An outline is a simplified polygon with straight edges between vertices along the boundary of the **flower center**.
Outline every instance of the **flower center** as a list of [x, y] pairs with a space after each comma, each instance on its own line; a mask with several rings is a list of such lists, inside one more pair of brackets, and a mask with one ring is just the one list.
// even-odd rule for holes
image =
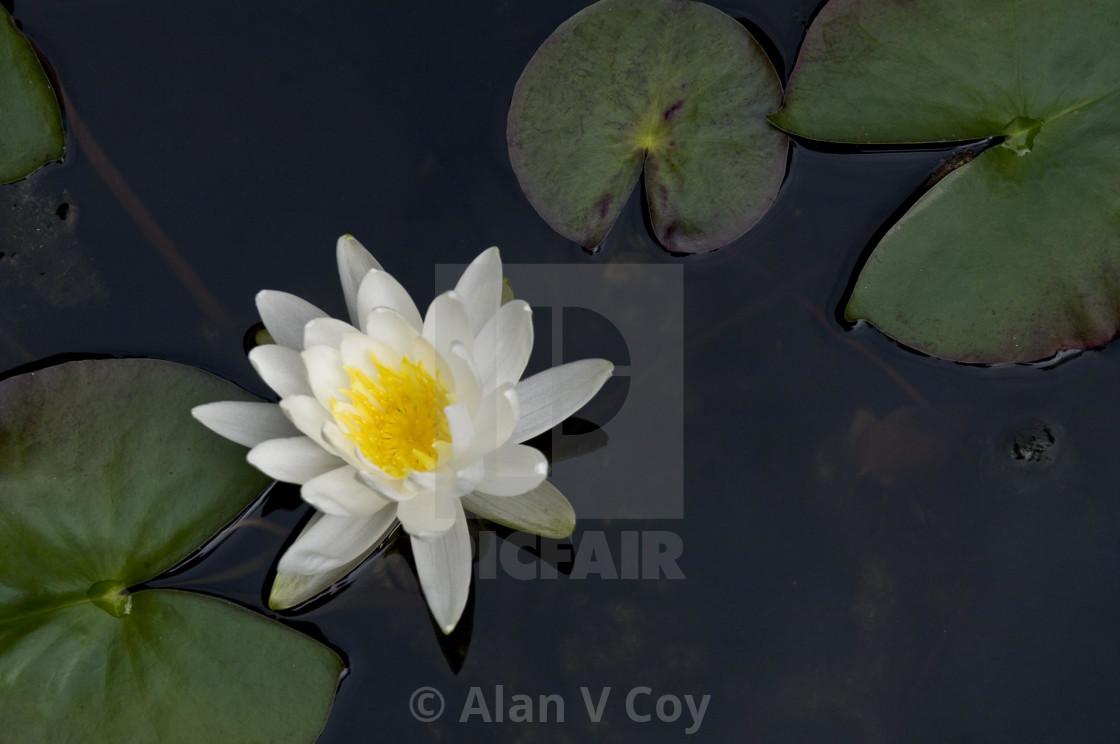
[[441, 453], [447, 451], [451, 438], [444, 407], [453, 402], [453, 396], [444, 384], [438, 371], [434, 377], [424, 369], [423, 362], [414, 363], [407, 356], [402, 359], [399, 371], [385, 366], [371, 353], [370, 357], [377, 371], [376, 380], [354, 367], [344, 367], [350, 378], [350, 388], [340, 391], [350, 399], [350, 405], [331, 399], [331, 411], [346, 437], [353, 442], [364, 457], [390, 476], [399, 478], [411, 471], [431, 471], [439, 463]]

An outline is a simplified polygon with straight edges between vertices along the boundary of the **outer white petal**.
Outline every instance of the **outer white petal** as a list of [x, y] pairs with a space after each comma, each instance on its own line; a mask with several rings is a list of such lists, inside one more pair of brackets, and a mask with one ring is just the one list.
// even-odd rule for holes
[[368, 518], [357, 518], [334, 516], [322, 513], [315, 514], [278, 562], [277, 572], [281, 574], [308, 575], [322, 574], [347, 564], [367, 551], [378, 543], [391, 524], [393, 517], [391, 509], [384, 509]]
[[320, 511], [330, 515], [362, 518], [372, 516], [387, 506], [391, 502], [358, 481], [356, 470], [349, 466], [344, 466], [310, 480], [301, 487], [301, 495], [304, 500]]
[[351, 235], [347, 234], [340, 237], [337, 242], [336, 252], [340, 278], [347, 307], [352, 323], [357, 326], [361, 319], [358, 313], [357, 294], [361, 281], [371, 269], [381, 269], [381, 266], [361, 243]]
[[452, 345], [457, 342], [465, 345], [468, 351], [473, 350], [474, 337], [464, 304], [454, 292], [448, 292], [436, 297], [431, 304], [424, 319], [423, 335], [432, 345], [438, 354], [446, 358]]
[[531, 309], [527, 303], [521, 300], [513, 300], [501, 306], [482, 329], [475, 341], [474, 358], [478, 368], [483, 394], [489, 393], [503, 383], [517, 383], [528, 362], [533, 344], [533, 330]]
[[534, 448], [520, 444], [508, 443], [502, 447], [484, 456], [482, 462], [485, 468], [485, 476], [476, 484], [475, 491], [496, 496], [515, 496], [536, 489], [545, 479], [548, 472], [548, 463], [543, 454]]
[[323, 440], [322, 433], [323, 428], [326, 423], [333, 420], [333, 416], [323, 407], [315, 397], [304, 395], [287, 397], [280, 402], [279, 407], [287, 418], [300, 432], [328, 450], [334, 450], [331, 446]]
[[298, 432], [276, 404], [260, 402], [223, 401], [193, 407], [191, 413], [198, 421], [220, 435], [241, 445], [252, 447], [271, 439], [297, 436]]
[[430, 611], [445, 634], [451, 633], [459, 621], [469, 596], [471, 575], [471, 546], [465, 515], [459, 501], [454, 499], [456, 514], [453, 526], [436, 539], [427, 540], [412, 536], [411, 541], [419, 580]]
[[457, 511], [461, 511], [458, 495], [445, 494], [429, 491], [418, 493], [411, 499], [397, 502], [397, 515], [403, 527], [410, 535], [427, 539], [436, 537], [451, 529], [455, 523]]
[[462, 500], [464, 507], [479, 516], [511, 528], [555, 539], [561, 539], [570, 535], [575, 528], [576, 518], [574, 509], [564, 496], [548, 482], [544, 481], [532, 491], [511, 497], [499, 497], [476, 492], [464, 496]]
[[305, 368], [299, 352], [292, 348], [275, 344], [269, 344], [256, 347], [250, 351], [248, 357], [251, 364], [264, 381], [282, 398], [292, 395], [307, 394], [311, 392]]
[[502, 267], [498, 247], [491, 247], [476, 257], [466, 269], [455, 287], [455, 291], [463, 302], [469, 319], [473, 335], [477, 336], [484, 326], [499, 309], [502, 289]]
[[328, 317], [315, 319], [309, 322], [304, 328], [303, 341], [303, 348], [308, 349], [315, 346], [323, 345], [338, 348], [344, 334], [358, 332], [355, 327], [340, 320]]
[[315, 477], [339, 467], [343, 464], [339, 458], [328, 452], [306, 436], [293, 438], [275, 439], [264, 442], [251, 449], [246, 457], [249, 463], [276, 480], [293, 483], [303, 484]]
[[304, 327], [310, 320], [320, 317], [327, 317], [326, 313], [310, 303], [292, 294], [271, 290], [263, 290], [256, 295], [256, 304], [261, 318], [266, 328], [277, 344], [295, 349], [302, 349]]
[[339, 392], [350, 387], [350, 377], [343, 367], [342, 356], [336, 348], [325, 346], [315, 346], [302, 351], [302, 361], [306, 369], [306, 375], [310, 383], [310, 390], [320, 405], [329, 410], [332, 398], [346, 400]]
[[473, 457], [479, 457], [500, 447], [509, 441], [519, 417], [519, 401], [513, 386], [507, 383], [483, 398], [473, 422], [475, 430], [475, 439], [471, 447]]
[[392, 520], [382, 539], [377, 541], [365, 552], [349, 562], [331, 571], [309, 576], [277, 573], [271, 589], [268, 603], [270, 608], [274, 610], [286, 609], [308, 601], [348, 575], [355, 569], [383, 542], [396, 522]]
[[370, 311], [377, 307], [388, 307], [395, 311], [418, 331], [422, 328], [422, 320], [418, 309], [409, 294], [397, 280], [383, 270], [375, 269], [368, 272], [360, 284], [357, 296], [357, 310], [359, 322], [364, 322]]
[[577, 411], [594, 396], [610, 376], [614, 365], [603, 359], [586, 359], [551, 368], [519, 382], [516, 387], [520, 409], [520, 417], [510, 441], [521, 442], [547, 431]]

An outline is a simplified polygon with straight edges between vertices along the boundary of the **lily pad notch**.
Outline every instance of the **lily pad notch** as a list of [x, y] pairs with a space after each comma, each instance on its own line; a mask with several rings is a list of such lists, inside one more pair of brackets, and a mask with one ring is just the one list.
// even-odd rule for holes
[[657, 241], [669, 251], [687, 253], [713, 250], [738, 238], [757, 222], [771, 205], [785, 174], [788, 138], [768, 123], [765, 115], [780, 106], [782, 92], [780, 80], [765, 52], [742, 24], [710, 6], [688, 0], [600, 0], [562, 23], [537, 50], [516, 84], [507, 122], [507, 141], [511, 163], [521, 186], [533, 207], [557, 232], [589, 249], [597, 249], [613, 226], [643, 172], [651, 224]]
[[987, 2], [903, 3], [896, 0], [848, 0], [826, 4], [811, 27], [790, 80], [783, 108], [769, 118], [794, 135], [822, 141], [888, 145], [951, 142], [996, 138], [1000, 142], [938, 180], [879, 241], [860, 272], [844, 313], [848, 320], [866, 320], [900, 343], [932, 356], [968, 363], [1033, 362], [1108, 343], [1120, 332], [1120, 129], [1120, 44], [1120, 4], [1078, 0], [1066, 4], [1037, 0], [991, 0]]

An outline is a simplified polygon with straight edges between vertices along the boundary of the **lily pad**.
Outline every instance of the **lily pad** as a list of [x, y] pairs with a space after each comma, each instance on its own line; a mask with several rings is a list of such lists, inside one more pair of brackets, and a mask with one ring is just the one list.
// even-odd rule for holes
[[1061, 351], [1103, 345], [1120, 331], [1120, 127], [1120, 4], [1113, 2], [1029, 0], [918, 3], [901, 0], [833, 0], [814, 21], [790, 81], [785, 106], [770, 119], [784, 130], [813, 139], [855, 143], [947, 142], [993, 137], [999, 142], [938, 181], [879, 242], [860, 273], [845, 313], [850, 320], [866, 319], [900, 342], [935, 356], [965, 362], [1022, 362], [1048, 358]]
[[342, 668], [339, 658], [326, 647], [268, 619], [217, 599], [171, 590], [129, 590], [182, 560], [249, 504], [269, 481], [244, 462], [244, 448], [211, 434], [190, 417], [191, 406], [216, 399], [248, 398], [242, 391], [198, 369], [156, 360], [102, 360], [69, 363], [0, 381], [0, 714], [6, 742], [194, 743], [203, 741], [312, 743], [325, 722]]
[[63, 130], [60, 109], [53, 89], [31, 45], [15, 26], [7, 11], [0, 7], [0, 184], [19, 180], [46, 163], [61, 159], [64, 149]]
[[651, 224], [659, 243], [673, 252], [695, 252], [716, 249], [740, 236], [766, 213], [785, 175], [787, 137], [767, 124], [765, 115], [781, 103], [781, 82], [764, 52], [741, 24], [712, 7], [687, 0], [601, 0], [568, 19], [549, 36], [529, 62], [515, 88], [506, 128], [510, 159], [526, 196], [541, 216], [558, 232], [588, 248], [598, 247], [621, 212], [643, 170]]

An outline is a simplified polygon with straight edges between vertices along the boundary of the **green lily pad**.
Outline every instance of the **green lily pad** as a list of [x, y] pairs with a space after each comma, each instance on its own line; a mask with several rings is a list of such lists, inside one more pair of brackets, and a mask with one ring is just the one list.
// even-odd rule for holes
[[1120, 329], [1120, 127], [1120, 4], [1115, 2], [1028, 0], [913, 2], [902, 0], [833, 0], [814, 21], [789, 84], [785, 106], [770, 119], [784, 130], [813, 139], [858, 143], [946, 142], [998, 136], [1002, 140], [938, 181], [881, 240], [860, 273], [845, 313], [850, 320], [866, 319], [899, 342], [938, 357], [976, 363], [1035, 361], [1063, 351], [1098, 346], [1112, 339]]
[[248, 505], [269, 481], [244, 462], [244, 448], [215, 436], [190, 417], [191, 406], [218, 399], [248, 399], [238, 388], [196, 368], [154, 360], [102, 360], [69, 363], [0, 381], [0, 714], [6, 742], [88, 742], [191, 744], [201, 741], [312, 743], [325, 722], [342, 668], [339, 658], [327, 648], [268, 619], [217, 599], [171, 590], [127, 590], [181, 561]]
[[687, 0], [601, 0], [568, 19], [549, 36], [529, 62], [515, 88], [506, 128], [511, 163], [530, 203], [556, 231], [590, 249], [600, 244], [624, 207], [644, 167], [649, 214], [657, 240], [672, 252], [694, 252], [716, 249], [740, 236], [766, 213], [785, 175], [787, 137], [767, 124], [765, 115], [781, 103], [781, 82], [764, 52], [741, 24], [712, 7]]
[[31, 45], [15, 26], [7, 11], [0, 7], [0, 184], [19, 180], [46, 163], [61, 159], [64, 149], [63, 129], [60, 109], [53, 89]]

